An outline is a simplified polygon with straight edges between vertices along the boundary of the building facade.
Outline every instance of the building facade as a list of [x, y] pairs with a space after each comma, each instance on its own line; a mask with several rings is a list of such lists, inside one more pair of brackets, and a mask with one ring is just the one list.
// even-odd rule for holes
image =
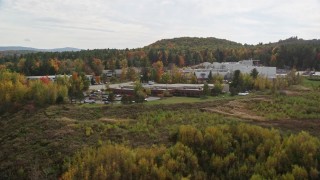
[[193, 68], [184, 69], [183, 71], [185, 74], [192, 73], [196, 75], [198, 80], [199, 79], [207, 79], [211, 71], [212, 75], [216, 75], [218, 74], [224, 77], [228, 78], [230, 76], [231, 78], [232, 73], [237, 70], [240, 70], [242, 74], [243, 73], [251, 73], [251, 72], [254, 68], [258, 71], [260, 75], [264, 76], [270, 79], [276, 78], [276, 67], [273, 67], [257, 66], [253, 63], [259, 60], [241, 60], [243, 61], [235, 62], [221, 62], [223, 63], [215, 62], [212, 63], [206, 62], [198, 66], [200, 68], [192, 69]]

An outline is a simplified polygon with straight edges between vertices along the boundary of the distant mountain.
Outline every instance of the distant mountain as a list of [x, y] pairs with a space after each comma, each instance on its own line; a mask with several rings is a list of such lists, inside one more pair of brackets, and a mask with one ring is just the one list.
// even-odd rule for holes
[[212, 37], [205, 38], [191, 37], [180, 37], [182, 38], [165, 39], [157, 41], [156, 42], [145, 47], [146, 48], [156, 48], [177, 49], [197, 49], [201, 50], [205, 49], [228, 48], [236, 48], [244, 46], [240, 43], [235, 42], [223, 39], [220, 39]]
[[43, 51], [55, 52], [59, 52], [74, 51], [81, 51], [81, 49], [69, 47], [64, 47], [66, 48], [62, 48], [48, 49]]
[[40, 49], [28, 47], [16, 46], [0, 46], [0, 51], [26, 51], [43, 52], [58, 52], [75, 51], [80, 51], [81, 49], [69, 47], [62, 48], [46, 49]]
[[0, 46], [0, 51], [41, 51], [38, 49], [28, 47], [16, 46]]

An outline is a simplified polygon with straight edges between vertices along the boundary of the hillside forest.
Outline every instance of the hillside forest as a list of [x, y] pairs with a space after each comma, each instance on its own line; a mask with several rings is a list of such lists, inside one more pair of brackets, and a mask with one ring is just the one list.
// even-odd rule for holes
[[244, 45], [226, 40], [214, 38], [197, 38], [183, 37], [185, 38], [164, 39], [142, 48], [117, 50], [119, 49], [106, 49], [84, 50], [73, 52], [41, 52], [25, 53], [22, 51], [12, 52], [0, 51], [0, 68], [22, 73], [27, 76], [34, 75], [39, 75], [72, 74], [73, 72], [89, 74], [98, 76], [101, 75], [103, 69], [107, 69], [112, 70], [130, 67], [151, 68], [154, 63], [161, 61], [164, 67], [169, 67], [174, 64], [178, 67], [183, 67], [197, 65], [203, 62], [235, 62], [246, 59], [255, 59], [260, 60], [260, 65], [267, 66], [275, 66], [281, 69], [316, 70], [320, 70], [320, 40], [305, 40], [294, 37], [285, 40], [281, 40], [275, 43], [251, 45]]

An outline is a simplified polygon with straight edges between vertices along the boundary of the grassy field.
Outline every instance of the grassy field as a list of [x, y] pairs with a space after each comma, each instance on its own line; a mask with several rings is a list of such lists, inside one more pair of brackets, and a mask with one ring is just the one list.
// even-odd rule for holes
[[160, 100], [152, 101], [151, 101], [147, 103], [148, 105], [159, 104], [167, 104], [184, 103], [190, 103], [201, 102], [210, 101], [214, 99], [212, 97], [204, 98], [188, 97], [166, 97], [168, 98], [164, 98]]
[[226, 95], [214, 96], [210, 96], [201, 98], [193, 97], [172, 97], [164, 98], [160, 100], [153, 101], [147, 102], [148, 105], [161, 104], [166, 105], [164, 104], [169, 104], [186, 103], [198, 103], [211, 101], [220, 100], [229, 100], [243, 98], [245, 97], [241, 96], [231, 96], [228, 94]]
[[318, 80], [310, 80], [306, 78], [304, 78], [302, 83], [303, 85], [303, 86], [319, 90], [320, 88], [320, 80], [316, 81]]

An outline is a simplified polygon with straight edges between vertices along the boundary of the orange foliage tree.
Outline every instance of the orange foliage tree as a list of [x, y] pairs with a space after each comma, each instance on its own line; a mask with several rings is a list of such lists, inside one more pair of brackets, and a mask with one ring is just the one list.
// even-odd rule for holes
[[156, 82], [160, 82], [162, 76], [164, 72], [163, 68], [163, 64], [162, 61], [158, 60], [157, 62], [153, 63], [153, 65], [152, 65], [155, 71], [155, 80]]

